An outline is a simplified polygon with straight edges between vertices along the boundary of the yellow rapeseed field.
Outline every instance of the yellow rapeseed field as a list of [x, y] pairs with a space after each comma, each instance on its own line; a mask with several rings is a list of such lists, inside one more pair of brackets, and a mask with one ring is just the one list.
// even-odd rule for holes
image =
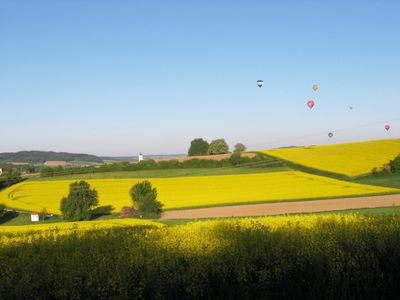
[[[122, 219], [94, 221], [87, 221], [60, 223], [16, 226], [0, 226], [0, 243], [3, 244], [19, 242], [27, 242], [41, 238], [53, 238], [62, 235], [77, 234], [78, 236], [88, 231], [95, 230], [101, 231], [117, 227], [125, 227], [146, 226], [162, 237], [158, 242], [165, 249], [172, 247], [176, 249], [178, 244], [180, 250], [187, 253], [194, 252], [204, 252], [206, 249], [211, 252], [214, 248], [221, 247], [222, 239], [216, 232], [223, 231], [224, 227], [229, 228], [239, 227], [243, 230], [258, 230], [264, 228], [271, 230], [276, 230], [287, 227], [309, 229], [318, 227], [320, 222], [325, 222], [329, 221], [344, 224], [355, 223], [370, 217], [356, 214], [341, 215], [332, 213], [325, 215], [301, 215], [269, 217], [251, 218], [229, 219], [220, 219], [204, 221], [195, 221], [187, 224], [175, 226], [167, 226], [158, 222], [134, 219]], [[178, 238], [179, 243], [175, 242]]]
[[112, 219], [110, 220], [87, 221], [71, 222], [65, 222], [45, 224], [6, 226], [0, 226], [0, 244], [9, 243], [7, 242], [29, 241], [40, 237], [66, 235], [73, 233], [75, 233], [79, 235], [91, 230], [100, 230], [118, 227], [145, 226], [150, 226], [156, 228], [160, 228], [164, 226], [163, 224], [146, 220], [134, 219]]
[[382, 140], [342, 144], [319, 146], [296, 148], [278, 149], [262, 151], [260, 152], [283, 159], [294, 163], [321, 170], [349, 176], [357, 176], [370, 173], [373, 168], [379, 168], [386, 164], [395, 157], [400, 154], [400, 139], [390, 139], [386, 140]]
[[[307, 199], [361, 195], [396, 192], [396, 189], [357, 184], [333, 179], [309, 174], [297, 171], [288, 171], [284, 172], [196, 177], [156, 178], [149, 179], [159, 192], [159, 200], [165, 204], [164, 209], [171, 209], [256, 202], [285, 201], [300, 199]], [[30, 181], [20, 183], [0, 192], [0, 202], [10, 207], [23, 210], [32, 210], [39, 211], [44, 208], [53, 213], [59, 213], [60, 198], [67, 195], [69, 186], [72, 181]], [[130, 188], [136, 183], [145, 179], [95, 179], [86, 181], [98, 191], [100, 205], [111, 205], [118, 211], [124, 206], [131, 206], [132, 204], [129, 194]]]

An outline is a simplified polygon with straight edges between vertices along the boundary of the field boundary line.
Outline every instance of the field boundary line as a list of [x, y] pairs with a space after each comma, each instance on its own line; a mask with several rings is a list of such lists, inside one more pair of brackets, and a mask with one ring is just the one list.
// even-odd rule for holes
[[173, 210], [165, 211], [160, 220], [183, 219], [197, 219], [208, 218], [231, 217], [242, 217], [265, 216], [296, 213], [308, 213], [328, 211], [336, 211], [352, 209], [398, 206], [400, 206], [400, 194], [389, 195], [374, 196], [351, 198], [329, 199], [322, 200], [300, 201], [281, 202], [257, 204], [226, 206], [204, 208]]

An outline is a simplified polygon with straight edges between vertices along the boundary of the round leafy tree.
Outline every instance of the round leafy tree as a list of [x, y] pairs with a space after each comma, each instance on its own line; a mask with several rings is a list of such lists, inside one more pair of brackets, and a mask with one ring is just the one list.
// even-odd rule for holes
[[238, 153], [246, 151], [246, 147], [245, 145], [241, 143], [237, 143], [234, 147], [234, 152], [236, 153], [240, 152]]
[[157, 200], [157, 192], [156, 188], [153, 188], [150, 182], [146, 180], [147, 181], [140, 182], [136, 184], [131, 188], [130, 193], [131, 199], [132, 197], [133, 204], [139, 211], [141, 215], [145, 218], [157, 218], [161, 216], [163, 204]]
[[61, 201], [60, 209], [63, 215], [64, 219], [69, 220], [85, 220], [90, 219], [92, 213], [92, 209], [98, 205], [98, 194], [95, 189], [91, 189], [89, 184], [85, 181], [81, 181], [77, 182], [70, 183], [70, 189], [69, 193], [67, 197], [63, 197]]
[[213, 155], [218, 154], [224, 154], [229, 152], [229, 147], [225, 140], [223, 139], [216, 139], [211, 142], [209, 148], [209, 154]]
[[196, 156], [207, 155], [208, 153], [209, 147], [209, 143], [201, 138], [197, 138], [192, 141], [188, 152], [188, 156]]

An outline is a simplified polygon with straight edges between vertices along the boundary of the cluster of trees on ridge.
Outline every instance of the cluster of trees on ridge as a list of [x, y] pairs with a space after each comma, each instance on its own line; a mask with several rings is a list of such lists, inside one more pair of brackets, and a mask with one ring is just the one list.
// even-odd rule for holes
[[[214, 140], [210, 143], [205, 140], [201, 138], [197, 138], [193, 140], [192, 139], [190, 147], [188, 151], [188, 156], [196, 156], [211, 155], [224, 154], [229, 153], [229, 147], [225, 140], [222, 138]], [[246, 151], [246, 147], [241, 143], [236, 143], [234, 152], [242, 152]]]
[[[94, 214], [94, 209], [99, 205], [98, 196], [98, 192], [90, 187], [90, 185], [85, 181], [81, 181], [77, 182], [74, 182], [70, 184], [69, 194], [61, 199], [60, 209], [65, 220], [72, 221], [88, 220], [92, 218]], [[133, 205], [131, 208], [131, 214], [127, 216], [149, 218], [157, 218], [161, 216], [163, 204], [157, 200], [157, 191], [155, 187], [154, 189], [149, 181], [145, 180], [136, 184], [130, 189], [129, 193], [131, 197]]]

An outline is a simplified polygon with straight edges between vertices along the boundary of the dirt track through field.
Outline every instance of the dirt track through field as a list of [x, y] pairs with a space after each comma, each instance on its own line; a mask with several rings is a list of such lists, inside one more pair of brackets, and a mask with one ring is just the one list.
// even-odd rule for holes
[[389, 207], [395, 205], [400, 205], [400, 194], [395, 195], [373, 196], [364, 197], [320, 200], [286, 202], [257, 204], [217, 207], [168, 211], [164, 212], [161, 220], [174, 219], [192, 219], [203, 218], [226, 217], [262, 216], [295, 213], [304, 213], [330, 211], [362, 208]]

